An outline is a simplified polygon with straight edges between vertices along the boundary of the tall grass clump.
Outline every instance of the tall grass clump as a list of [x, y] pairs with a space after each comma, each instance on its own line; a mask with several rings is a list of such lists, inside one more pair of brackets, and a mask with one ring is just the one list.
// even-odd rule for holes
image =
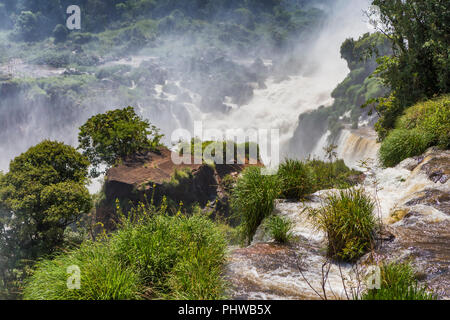
[[277, 215], [273, 215], [266, 219], [265, 225], [266, 231], [268, 231], [270, 235], [276, 242], [283, 243], [287, 243], [293, 236], [292, 231], [293, 225], [292, 221], [288, 220], [287, 218], [278, 216]]
[[146, 294], [151, 298], [180, 299], [219, 299], [223, 297], [224, 283], [221, 275], [227, 243], [223, 234], [212, 221], [204, 216], [197, 214], [188, 218], [179, 214], [175, 216], [160, 215], [150, 216], [139, 214], [140, 221], [126, 224], [111, 241], [111, 245], [115, 248], [115, 257], [127, 265], [137, 266], [142, 281], [148, 288]]
[[432, 300], [436, 299], [435, 295], [427, 291], [424, 287], [419, 285], [415, 276], [414, 271], [410, 264], [406, 263], [392, 263], [386, 264], [387, 263], [380, 265], [381, 277], [381, 285], [379, 289], [371, 289], [366, 291], [361, 298], [363, 300]]
[[[121, 261], [112, 258], [112, 250], [106, 243], [100, 242], [96, 243], [90, 242], [84, 242], [78, 250], [67, 253], [63, 253], [52, 259], [44, 259], [38, 262], [35, 266], [35, 270], [32, 276], [26, 280], [23, 296], [25, 300], [131, 300], [140, 299], [139, 291], [143, 288], [138, 275], [133, 266], [127, 266]], [[67, 286], [68, 275], [66, 269], [71, 266], [77, 266], [80, 268], [81, 282], [80, 290], [75, 289], [69, 290]]]
[[282, 191], [282, 196], [287, 199], [300, 200], [313, 191], [314, 181], [314, 173], [310, 167], [301, 161], [295, 160], [286, 159], [284, 163], [279, 166], [278, 175], [280, 180]]
[[[45, 259], [37, 263], [33, 275], [25, 282], [24, 299], [64, 300], [68, 299], [87, 300], [139, 299], [223, 299], [225, 284], [222, 275], [222, 268], [225, 260], [226, 242], [224, 236], [214, 223], [204, 216], [198, 214], [188, 217], [182, 215], [168, 216], [164, 211], [150, 210], [142, 205], [130, 212], [118, 230], [100, 242], [84, 242], [80, 248], [70, 252], [61, 254], [53, 259]], [[81, 270], [81, 290], [68, 290], [66, 285], [67, 279], [66, 268], [76, 264]]]
[[381, 163], [386, 167], [393, 167], [405, 159], [411, 157], [424, 153], [430, 144], [430, 136], [428, 133], [415, 129], [411, 130], [399, 129], [395, 129], [386, 137], [381, 146], [379, 152]]
[[351, 189], [349, 190], [342, 190], [337, 193], [330, 194], [325, 200], [323, 205], [319, 208], [310, 210], [311, 217], [316, 221], [318, 228], [326, 233], [328, 243], [327, 246], [327, 254], [329, 258], [351, 262], [356, 260], [374, 246], [374, 236], [377, 226], [377, 221], [373, 213], [375, 205], [369, 196], [361, 189]]
[[231, 196], [231, 205], [237, 217], [241, 222], [242, 238], [250, 244], [258, 227], [264, 219], [272, 213], [274, 206], [274, 201], [280, 194], [281, 190], [281, 186], [277, 175], [262, 175], [260, 167], [249, 167], [243, 171], [242, 175], [238, 180]]

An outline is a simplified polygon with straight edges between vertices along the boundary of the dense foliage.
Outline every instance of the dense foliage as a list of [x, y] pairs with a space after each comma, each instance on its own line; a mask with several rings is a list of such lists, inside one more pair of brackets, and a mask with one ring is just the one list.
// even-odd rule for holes
[[89, 161], [72, 147], [54, 141], [43, 141], [11, 161], [9, 172], [0, 177], [0, 252], [2, 257], [0, 269], [4, 270], [3, 275], [4, 285], [14, 291], [14, 280], [16, 276], [20, 277], [24, 260], [33, 260], [40, 256], [52, 253], [62, 242], [65, 228], [80, 218], [81, 214], [89, 212], [91, 208], [91, 197], [86, 187]]
[[432, 146], [438, 146], [444, 149], [450, 148], [450, 100], [448, 95], [439, 98], [419, 103], [405, 110], [405, 113], [398, 120], [396, 124], [395, 129], [390, 132], [382, 143], [380, 150], [380, 160], [383, 165], [389, 167], [395, 166], [403, 160], [410, 157], [420, 155], [428, 148]]
[[124, 109], [119, 109], [111, 111], [91, 117], [80, 129], [78, 138], [79, 146], [83, 153], [89, 160], [93, 167], [91, 171], [92, 176], [98, 176], [98, 165], [104, 163], [110, 166], [117, 164], [118, 161], [123, 161], [128, 157], [140, 152], [157, 151], [160, 144], [161, 135], [159, 133], [159, 129], [149, 123], [149, 121], [141, 119], [134, 111], [133, 107], [128, 107]]
[[242, 173], [242, 177], [238, 180], [232, 194], [232, 207], [239, 216], [242, 226], [243, 236], [248, 244], [250, 244], [257, 229], [263, 220], [271, 214], [274, 206], [274, 201], [279, 195], [281, 191], [278, 175], [263, 175], [260, 168], [256, 167], [249, 167]]
[[[82, 15], [82, 30], [83, 34], [108, 32], [113, 33], [116, 40], [122, 39], [128, 49], [139, 48], [154, 42], [157, 37], [169, 34], [193, 34], [206, 31], [214, 36], [214, 41], [224, 42], [229, 44], [251, 48], [250, 43], [256, 43], [261, 39], [275, 46], [283, 46], [291, 35], [312, 28], [324, 15], [319, 9], [307, 5], [313, 1], [286, 1], [274, 0], [262, 1], [250, 0], [246, 1], [204, 0], [171, 1], [167, 0], [116, 0], [112, 1], [84, 0], [78, 2]], [[68, 0], [42, 1], [23, 0], [19, 1], [0, 0], [0, 12], [7, 20], [3, 27], [14, 26], [13, 39], [28, 41], [38, 41], [53, 35], [59, 41], [64, 40], [61, 29], [56, 32], [55, 27], [59, 25], [64, 26], [67, 18], [66, 8], [74, 3]], [[75, 40], [75, 36], [70, 40]]]
[[405, 1], [399, 0], [373, 0], [374, 9], [371, 13], [380, 21], [376, 26], [392, 41], [393, 55], [378, 59], [380, 65], [376, 72], [385, 85], [391, 90], [392, 95], [387, 99], [382, 99], [376, 108], [381, 117], [376, 127], [378, 131], [380, 138], [384, 139], [390, 130], [394, 128], [397, 118], [402, 115], [404, 110], [420, 100], [434, 98], [432, 97], [450, 92], [450, 40], [448, 36], [450, 32], [450, 27], [447, 22], [450, 18], [450, 5], [449, 1], [432, 0], [428, 1], [414, 0]]
[[[45, 259], [37, 263], [32, 276], [27, 280], [24, 292], [24, 299], [42, 300], [59, 300], [166, 299], [219, 299], [224, 297], [224, 284], [221, 274], [225, 256], [226, 242], [223, 235], [212, 221], [203, 216], [197, 215], [186, 217], [181, 215], [168, 217], [164, 204], [159, 210], [153, 207], [147, 208], [142, 205], [130, 213], [118, 230], [108, 238], [98, 242], [85, 242], [79, 249], [58, 255], [53, 259]], [[67, 290], [67, 267], [76, 265], [81, 269], [81, 290]]]

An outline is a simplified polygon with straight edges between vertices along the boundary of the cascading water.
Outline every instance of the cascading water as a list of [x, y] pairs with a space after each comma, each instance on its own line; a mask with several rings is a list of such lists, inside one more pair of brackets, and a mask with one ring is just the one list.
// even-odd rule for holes
[[248, 104], [231, 110], [228, 114], [219, 115], [211, 113], [192, 114], [192, 118], [203, 121], [204, 127], [222, 130], [233, 129], [241, 129], [245, 130], [263, 128], [280, 130], [280, 144], [283, 152], [282, 156], [292, 152], [286, 150], [288, 141], [292, 138], [298, 117], [303, 112], [314, 109], [322, 105], [328, 105], [332, 103], [331, 93], [338, 83], [344, 79], [348, 72], [347, 64], [340, 56], [340, 46], [345, 39], [351, 37], [357, 37], [366, 32], [370, 31], [369, 25], [363, 21], [363, 10], [367, 9], [370, 1], [362, 0], [353, 0], [351, 1], [336, 1], [330, 13], [330, 17], [323, 29], [311, 46], [299, 46], [301, 51], [291, 54], [306, 57], [302, 63], [302, 68], [299, 73], [282, 82], [277, 82], [274, 77], [269, 78], [266, 89], [256, 90], [254, 97]]
[[[339, 135], [339, 137], [335, 143], [336, 147], [337, 158], [344, 159], [347, 166], [357, 169], [361, 169], [361, 161], [365, 161], [369, 160], [376, 163], [378, 158], [378, 152], [380, 145], [377, 141], [377, 136], [375, 131], [369, 127], [363, 127], [356, 130], [343, 129]], [[324, 160], [326, 156], [324, 148], [329, 145], [329, 139], [330, 133], [329, 131], [321, 137], [313, 151], [311, 153], [312, 156]]]

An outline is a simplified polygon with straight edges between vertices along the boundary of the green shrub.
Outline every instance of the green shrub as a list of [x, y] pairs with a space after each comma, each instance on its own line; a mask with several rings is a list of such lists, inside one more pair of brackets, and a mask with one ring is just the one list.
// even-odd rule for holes
[[387, 167], [392, 167], [404, 160], [404, 159], [422, 154], [430, 145], [431, 137], [428, 133], [415, 129], [410, 130], [400, 129], [394, 129], [383, 142], [379, 151], [379, 156], [382, 164]]
[[363, 190], [359, 189], [352, 189], [348, 190], [342, 190], [338, 193], [330, 194], [325, 200], [324, 204], [319, 208], [310, 210], [310, 214], [317, 224], [318, 229], [325, 231], [328, 240], [327, 251], [327, 255], [331, 258], [346, 261], [354, 261], [363, 255], [367, 250], [372, 248], [374, 244], [374, 236], [377, 226], [377, 222], [375, 216], [373, 215], [374, 203], [369, 196], [365, 194]]
[[[77, 250], [59, 255], [54, 260], [46, 259], [37, 263], [34, 273], [25, 284], [24, 299], [137, 299], [141, 298], [154, 299], [219, 299], [223, 297], [225, 284], [221, 276], [225, 256], [226, 242], [222, 233], [213, 222], [203, 216], [197, 215], [186, 217], [181, 215], [169, 216], [165, 214], [165, 204], [162, 211], [148, 210], [143, 206], [131, 211], [118, 231], [102, 242], [86, 242]], [[72, 265], [79, 266], [81, 273], [81, 290], [68, 290], [66, 286], [67, 277], [66, 268]]]
[[249, 167], [243, 171], [242, 175], [238, 180], [232, 194], [231, 201], [231, 205], [234, 211], [240, 220], [242, 225], [243, 237], [246, 238], [248, 244], [250, 244], [257, 229], [265, 217], [266, 217], [272, 212], [274, 205], [274, 201], [280, 194], [281, 190], [279, 180], [276, 175], [262, 175], [260, 167]]
[[91, 177], [98, 177], [100, 174], [98, 168], [100, 164], [104, 163], [108, 166], [112, 166], [138, 153], [151, 151], [158, 152], [161, 145], [160, 141], [162, 137], [159, 133], [159, 129], [147, 120], [142, 118], [136, 114], [133, 107], [126, 107], [128, 108], [112, 110], [102, 114], [98, 114], [88, 119], [87, 122], [80, 127], [78, 136], [79, 148], [92, 164]]
[[273, 239], [277, 242], [282, 243], [287, 243], [291, 239], [293, 235], [291, 231], [293, 227], [293, 222], [284, 217], [273, 215], [268, 218], [265, 223], [265, 227], [268, 232]]
[[282, 196], [287, 199], [292, 199], [299, 200], [303, 198], [307, 195], [311, 193], [313, 189], [314, 179], [313, 172], [309, 166], [300, 161], [287, 159], [284, 163], [281, 164], [278, 171], [278, 175], [281, 183], [282, 192]]
[[[190, 143], [182, 142], [179, 146], [180, 155], [188, 150], [190, 150], [191, 155], [201, 157], [205, 156], [202, 161], [210, 162], [214, 161], [216, 156], [225, 164], [230, 160], [239, 161], [242, 163], [246, 163], [260, 161], [260, 155], [259, 144], [252, 142], [247, 142], [239, 144], [233, 141], [200, 141], [199, 139], [193, 138]], [[227, 154], [229, 148], [233, 155]], [[220, 158], [220, 153], [222, 153], [222, 158]], [[201, 154], [200, 151], [200, 144], [201, 146]], [[238, 157], [242, 155], [243, 157]]]
[[[156, 298], [177, 299], [181, 297], [188, 299], [218, 299], [222, 297], [224, 285], [220, 275], [225, 256], [226, 242], [223, 235], [212, 222], [203, 216], [197, 215], [188, 218], [181, 216], [156, 215], [145, 219], [137, 225], [131, 224], [123, 228], [112, 241], [112, 246], [115, 247], [117, 258], [129, 265], [137, 266], [141, 278], [151, 290], [152, 296]], [[185, 273], [179, 270], [190, 271]]]
[[404, 129], [418, 129], [430, 135], [430, 145], [437, 145], [442, 148], [446, 149], [450, 148], [450, 96], [446, 94], [446, 96], [416, 104], [412, 107], [407, 109], [402, 117], [398, 121], [397, 128]]
[[314, 184], [312, 192], [320, 190], [335, 188], [346, 188], [350, 187], [356, 183], [351, 179], [350, 180], [351, 176], [355, 176], [360, 174], [360, 172], [351, 169], [346, 166], [344, 160], [340, 159], [333, 162], [325, 162], [317, 159], [307, 160], [306, 164], [313, 172], [313, 179]]
[[437, 298], [434, 295], [418, 284], [415, 276], [414, 271], [410, 265], [406, 263], [390, 263], [380, 265], [381, 277], [381, 285], [380, 289], [370, 289], [363, 293], [362, 300], [433, 300]]

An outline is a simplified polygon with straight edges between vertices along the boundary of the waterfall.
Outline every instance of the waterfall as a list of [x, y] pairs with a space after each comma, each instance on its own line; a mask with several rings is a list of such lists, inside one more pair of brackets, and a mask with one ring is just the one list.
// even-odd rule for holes
[[336, 1], [325, 26], [312, 45], [306, 47], [299, 47], [299, 52], [294, 52], [291, 56], [302, 55], [307, 57], [303, 62], [303, 67], [299, 74], [279, 83], [274, 77], [270, 78], [266, 84], [267, 88], [255, 91], [254, 97], [248, 104], [232, 110], [227, 114], [219, 115], [210, 113], [193, 115], [193, 119], [204, 120], [204, 127], [222, 130], [237, 128], [245, 130], [263, 128], [279, 129], [282, 150], [286, 153], [287, 144], [292, 137], [300, 114], [323, 105], [330, 105], [333, 101], [331, 93], [338, 83], [344, 79], [349, 71], [345, 62], [340, 56], [340, 46], [345, 39], [351, 37], [357, 37], [371, 29], [363, 20], [362, 11], [368, 8], [369, 0], [352, 0], [350, 1]]

